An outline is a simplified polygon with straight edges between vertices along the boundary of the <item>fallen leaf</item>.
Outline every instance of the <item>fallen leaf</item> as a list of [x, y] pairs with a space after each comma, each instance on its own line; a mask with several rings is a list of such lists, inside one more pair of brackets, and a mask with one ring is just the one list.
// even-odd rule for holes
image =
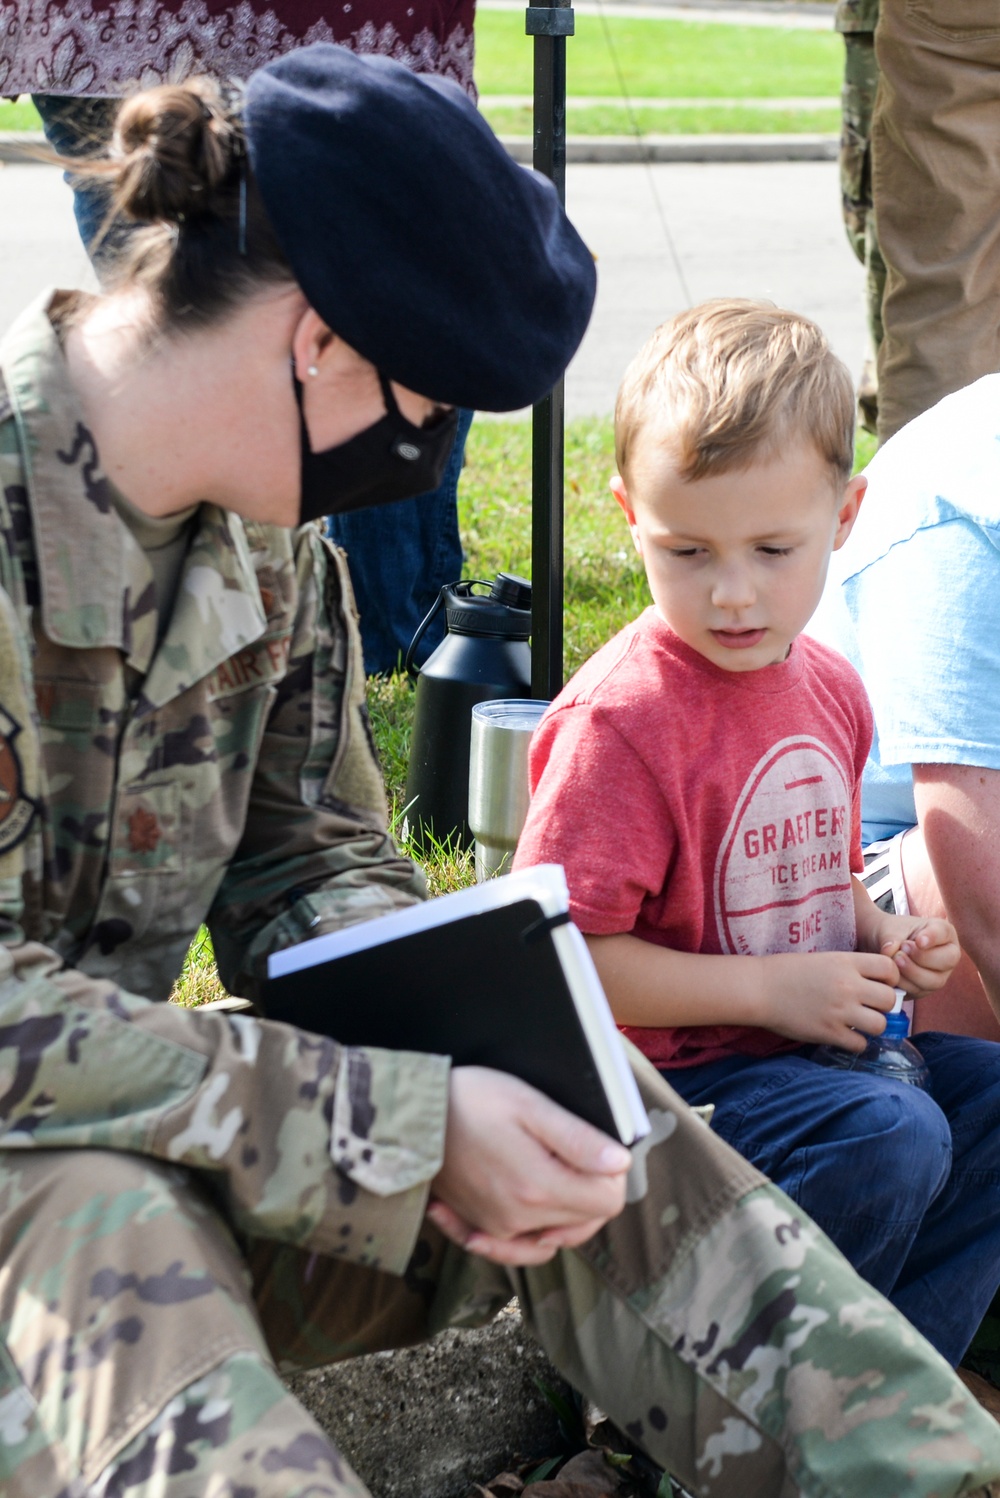
[[466, 1498], [516, 1498], [523, 1492], [525, 1485], [524, 1480], [515, 1472], [503, 1471], [485, 1484], [473, 1484]]
[[608, 1444], [606, 1431], [602, 1431], [601, 1427], [608, 1425], [608, 1418], [605, 1412], [592, 1401], [585, 1398], [583, 1402], [582, 1411], [585, 1436], [588, 1446], [602, 1446]]
[[531, 1498], [617, 1498], [634, 1491], [634, 1485], [613, 1469], [598, 1451], [588, 1450], [573, 1457], [566, 1463], [555, 1478], [536, 1483], [531, 1486]]

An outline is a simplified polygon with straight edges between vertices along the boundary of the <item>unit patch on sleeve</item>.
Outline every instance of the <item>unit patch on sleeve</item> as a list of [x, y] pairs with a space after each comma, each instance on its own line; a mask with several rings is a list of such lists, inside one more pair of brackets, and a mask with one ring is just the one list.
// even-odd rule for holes
[[21, 762], [15, 744], [22, 727], [0, 706], [0, 855], [19, 844], [27, 834], [37, 808], [34, 801], [25, 794]]

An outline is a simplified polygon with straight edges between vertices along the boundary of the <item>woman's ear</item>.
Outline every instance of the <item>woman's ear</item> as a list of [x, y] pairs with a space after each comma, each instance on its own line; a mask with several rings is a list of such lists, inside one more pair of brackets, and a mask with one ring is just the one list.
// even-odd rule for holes
[[338, 340], [316, 311], [307, 305], [294, 330], [292, 343], [292, 357], [296, 377], [303, 385], [309, 376], [317, 372], [330, 349]]

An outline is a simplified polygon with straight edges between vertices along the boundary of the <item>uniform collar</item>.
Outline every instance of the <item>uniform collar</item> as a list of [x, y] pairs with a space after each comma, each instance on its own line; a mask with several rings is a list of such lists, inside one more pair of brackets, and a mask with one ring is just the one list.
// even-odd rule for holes
[[93, 438], [84, 424], [51, 316], [66, 307], [73, 293], [48, 292], [25, 311], [2, 340], [0, 364], [18, 424], [26, 485], [35, 533], [43, 629], [54, 642], [73, 648], [117, 648], [145, 679], [141, 695], [150, 706], [163, 705], [265, 632], [266, 620], [242, 520], [213, 505], [201, 505], [169, 626], [157, 650], [152, 571], [143, 551], [114, 507], [111, 483], [102, 472]]

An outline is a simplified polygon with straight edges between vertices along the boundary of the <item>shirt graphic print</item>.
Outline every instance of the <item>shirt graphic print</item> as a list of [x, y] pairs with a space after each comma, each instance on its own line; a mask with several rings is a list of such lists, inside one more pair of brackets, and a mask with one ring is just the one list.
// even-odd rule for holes
[[801, 735], [778, 740], [757, 762], [743, 786], [717, 856], [714, 880], [715, 911], [721, 953], [760, 955], [821, 950], [854, 950], [855, 922], [850, 866], [851, 794], [840, 765], [831, 750], [818, 738]]

